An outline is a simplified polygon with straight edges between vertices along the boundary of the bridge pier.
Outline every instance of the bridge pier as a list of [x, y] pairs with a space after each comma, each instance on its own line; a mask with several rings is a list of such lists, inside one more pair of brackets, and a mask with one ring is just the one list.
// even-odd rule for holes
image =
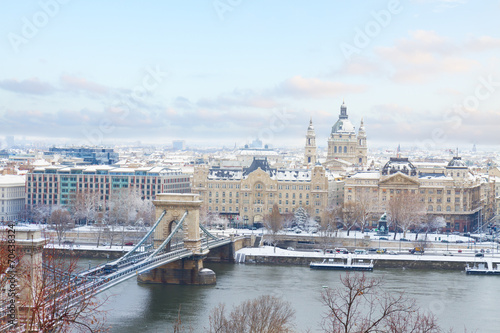
[[167, 212], [154, 232], [154, 247], [158, 248], [164, 240], [168, 237], [183, 215], [187, 210], [187, 215], [184, 220], [183, 225], [183, 229], [179, 231], [183, 236], [184, 247], [193, 251], [193, 256], [170, 263], [151, 270], [138, 276], [137, 281], [143, 283], [178, 284], [209, 285], [216, 283], [216, 275], [212, 270], [203, 267], [203, 261], [207, 256], [210, 251], [202, 249], [199, 221], [199, 210], [202, 202], [199, 198], [199, 194], [170, 194], [162, 193], [157, 195], [156, 200], [153, 201], [155, 208], [157, 220], [165, 210]]

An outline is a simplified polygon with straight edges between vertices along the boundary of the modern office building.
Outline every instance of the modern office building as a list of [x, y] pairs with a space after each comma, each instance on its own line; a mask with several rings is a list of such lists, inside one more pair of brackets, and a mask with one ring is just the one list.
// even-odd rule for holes
[[26, 203], [28, 210], [38, 205], [60, 205], [64, 206], [69, 204], [74, 193], [87, 191], [98, 192], [104, 204], [115, 191], [122, 189], [137, 189], [142, 195], [143, 199], [154, 199], [157, 193], [190, 193], [190, 181], [189, 176], [176, 169], [171, 169], [163, 167], [121, 168], [107, 166], [70, 167], [58, 166], [36, 168], [26, 176]]

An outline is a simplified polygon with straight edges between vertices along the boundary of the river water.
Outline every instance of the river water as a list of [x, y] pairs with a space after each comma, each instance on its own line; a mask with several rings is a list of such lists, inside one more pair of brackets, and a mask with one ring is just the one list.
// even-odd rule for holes
[[[105, 294], [111, 296], [105, 305], [108, 310], [107, 321], [111, 328], [111, 332], [121, 333], [150, 332], [172, 332], [172, 325], [176, 319], [180, 308], [182, 322], [185, 327], [191, 328], [196, 332], [204, 332], [206, 327], [210, 310], [221, 302], [225, 303], [227, 309], [246, 300], [263, 295], [276, 295], [290, 302], [296, 311], [296, 328], [299, 333], [308, 329], [312, 332], [320, 332], [320, 322], [325, 309], [319, 299], [323, 286], [334, 287], [339, 284], [339, 277], [343, 272], [333, 271], [311, 270], [307, 267], [293, 266], [277, 266], [246, 264], [205, 264], [217, 274], [217, 286], [179, 286], [138, 284], [135, 279], [131, 279], [109, 290]], [[415, 299], [421, 308], [433, 312], [437, 317], [442, 327], [447, 328], [453, 327], [456, 332], [463, 332], [465, 326], [468, 332], [499, 332], [500, 318], [498, 314], [500, 303], [500, 276], [468, 276], [463, 272], [456, 271], [395, 269], [381, 269], [367, 274], [384, 280], [385, 287], [389, 292], [404, 291]]]

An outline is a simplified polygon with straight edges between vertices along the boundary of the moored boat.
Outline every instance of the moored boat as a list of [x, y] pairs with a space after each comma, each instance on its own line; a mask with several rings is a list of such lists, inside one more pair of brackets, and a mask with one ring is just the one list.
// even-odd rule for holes
[[467, 264], [465, 269], [466, 273], [466, 274], [475, 275], [500, 275], [500, 270], [499, 263], [495, 264], [490, 260], [484, 260], [484, 261], [476, 263], [471, 267]]
[[315, 269], [340, 270], [363, 271], [373, 271], [373, 260], [367, 261], [360, 259], [353, 259], [350, 255], [345, 258], [341, 258], [325, 259], [321, 262], [310, 262], [310, 268]]

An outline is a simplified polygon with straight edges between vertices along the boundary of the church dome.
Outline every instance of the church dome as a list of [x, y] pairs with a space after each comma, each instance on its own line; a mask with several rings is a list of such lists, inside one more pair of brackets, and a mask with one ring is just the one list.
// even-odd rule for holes
[[346, 133], [351, 134], [355, 134], [355, 128], [353, 124], [347, 119], [338, 119], [337, 121], [332, 128], [332, 134], [338, 133], [342, 133], [342, 134]]

